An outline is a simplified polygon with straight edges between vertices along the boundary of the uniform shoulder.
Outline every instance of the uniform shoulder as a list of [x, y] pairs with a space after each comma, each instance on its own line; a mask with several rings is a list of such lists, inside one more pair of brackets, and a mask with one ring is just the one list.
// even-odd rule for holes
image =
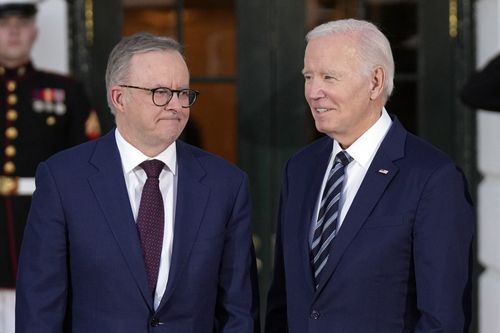
[[59, 83], [69, 85], [76, 85], [80, 83], [75, 79], [75, 78], [70, 75], [63, 74], [45, 70], [37, 70], [36, 73], [36, 77], [37, 75], [39, 81], [43, 83], [43, 82], [52, 83]]

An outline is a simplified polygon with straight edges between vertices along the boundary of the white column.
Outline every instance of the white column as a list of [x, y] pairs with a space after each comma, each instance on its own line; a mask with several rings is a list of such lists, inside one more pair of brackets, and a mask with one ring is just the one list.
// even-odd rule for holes
[[[478, 257], [485, 270], [480, 277], [478, 289], [479, 295], [479, 333], [485, 333], [500, 332], [500, 185], [500, 112], [478, 111], [477, 117], [478, 149], [478, 168], [483, 178], [478, 190], [478, 226], [477, 230], [478, 252]], [[476, 4], [477, 40], [476, 48], [477, 52], [478, 68], [480, 68], [489, 60], [500, 51], [500, 0], [478, 0]]]
[[0, 333], [14, 333], [15, 321], [14, 313], [15, 303], [15, 291], [12, 289], [0, 289]]
[[478, 116], [478, 162], [480, 172], [484, 177], [479, 187], [478, 196], [478, 227], [479, 261], [486, 268], [479, 280], [479, 321], [480, 333], [500, 332], [500, 215], [500, 148], [498, 144], [500, 140], [500, 114], [495, 112], [479, 111]]

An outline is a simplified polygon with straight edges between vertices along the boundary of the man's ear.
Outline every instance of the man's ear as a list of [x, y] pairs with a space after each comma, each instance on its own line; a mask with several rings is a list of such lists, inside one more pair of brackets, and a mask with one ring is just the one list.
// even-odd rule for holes
[[386, 78], [384, 69], [380, 66], [378, 66], [373, 69], [371, 76], [371, 82], [370, 99], [373, 100], [377, 99], [380, 95], [384, 93], [384, 87]]
[[124, 101], [125, 97], [122, 88], [118, 86], [112, 86], [110, 90], [109, 89], [110, 99], [117, 113], [125, 111], [124, 110]]

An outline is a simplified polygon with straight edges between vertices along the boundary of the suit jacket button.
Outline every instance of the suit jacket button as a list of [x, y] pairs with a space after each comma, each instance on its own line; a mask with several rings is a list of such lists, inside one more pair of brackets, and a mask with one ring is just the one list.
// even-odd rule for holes
[[150, 325], [153, 327], [155, 327], [159, 326], [160, 323], [159, 318], [155, 317], [152, 317], [150, 321]]
[[320, 312], [316, 310], [313, 310], [310, 316], [311, 318], [311, 319], [315, 320], [319, 319], [320, 315]]

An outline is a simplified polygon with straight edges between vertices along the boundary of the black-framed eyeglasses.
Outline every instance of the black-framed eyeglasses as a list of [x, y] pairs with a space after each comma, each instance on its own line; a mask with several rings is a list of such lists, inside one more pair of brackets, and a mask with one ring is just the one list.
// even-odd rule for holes
[[153, 103], [157, 106], [164, 106], [168, 104], [171, 100], [175, 92], [176, 93], [182, 108], [188, 108], [192, 106], [195, 102], [199, 93], [198, 91], [191, 89], [182, 89], [178, 90], [172, 89], [165, 87], [151, 88], [147, 88], [130, 85], [118, 85], [122, 87], [137, 89], [148, 91], [152, 93], [152, 99]]

